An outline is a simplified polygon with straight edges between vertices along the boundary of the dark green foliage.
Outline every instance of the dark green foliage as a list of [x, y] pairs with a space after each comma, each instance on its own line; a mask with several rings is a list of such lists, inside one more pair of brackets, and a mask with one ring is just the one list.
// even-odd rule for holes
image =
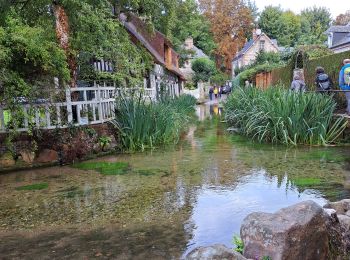
[[121, 143], [123, 149], [129, 151], [136, 151], [154, 148], [161, 145], [175, 143], [179, 140], [180, 135], [189, 122], [190, 118], [190, 114], [194, 111], [194, 106], [196, 101], [194, 97], [187, 95], [182, 95], [178, 98], [172, 99], [164, 99], [158, 102], [147, 101], [138, 97], [125, 98], [121, 96], [117, 99], [116, 106], [116, 117], [113, 123], [120, 133]]
[[84, 170], [94, 170], [104, 175], [122, 175], [128, 173], [129, 168], [130, 168], [128, 163], [124, 162], [81, 162], [83, 163], [74, 164], [73, 167], [76, 168]]
[[293, 78], [293, 74], [294, 64], [291, 62], [288, 63], [288, 64], [282, 67], [278, 67], [273, 69], [271, 72], [272, 80], [272, 84], [275, 85], [281, 85], [286, 87], [287, 89], [290, 86]]
[[261, 14], [258, 22], [259, 28], [271, 38], [274, 38], [279, 40], [278, 35], [279, 37], [279, 32], [281, 24], [280, 23], [280, 18], [283, 14], [283, 10], [279, 7], [267, 6], [262, 12]]
[[331, 15], [328, 9], [324, 7], [319, 7], [313, 6], [315, 7], [305, 9], [301, 13], [301, 36], [298, 41], [299, 44], [322, 44], [326, 41], [327, 37], [324, 33], [329, 27], [332, 20]]
[[256, 57], [255, 63], [256, 65], [265, 64], [279, 64], [281, 61], [281, 57], [280, 53], [270, 52], [260, 51]]
[[278, 87], [273, 87], [264, 91], [255, 88], [237, 89], [229, 96], [225, 106], [225, 116], [229, 126], [239, 128], [243, 134], [263, 142], [282, 143], [288, 145], [306, 144], [315, 145], [327, 145], [335, 142], [348, 125], [347, 120], [343, 118], [334, 119], [333, 114], [335, 110], [336, 104], [331, 97], [316, 93], [312, 93], [302, 94], [288, 91]]
[[17, 187], [15, 189], [19, 191], [23, 191], [40, 190], [47, 189], [48, 187], [48, 183], [39, 183], [35, 184], [29, 185]]
[[218, 85], [224, 85], [226, 81], [228, 81], [230, 78], [231, 77], [227, 74], [220, 71], [218, 71], [210, 78], [210, 82], [213, 84]]
[[194, 77], [193, 79], [196, 83], [200, 81], [205, 82], [209, 81], [209, 80], [217, 71], [216, 67], [214, 62], [207, 58], [197, 58], [192, 64], [192, 68], [195, 73]]
[[233, 240], [234, 241], [232, 241], [235, 247], [234, 250], [239, 253], [242, 254], [243, 254], [244, 248], [244, 244], [242, 240], [238, 235], [234, 235]]

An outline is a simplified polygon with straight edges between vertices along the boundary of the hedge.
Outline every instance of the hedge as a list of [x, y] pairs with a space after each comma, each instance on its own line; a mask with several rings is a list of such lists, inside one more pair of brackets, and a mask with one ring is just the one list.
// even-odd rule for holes
[[[310, 59], [304, 59], [303, 63], [305, 80], [307, 86], [310, 91], [316, 88], [314, 83], [316, 74], [315, 71], [318, 66], [323, 67], [328, 75], [332, 78], [335, 87], [337, 88], [338, 82], [339, 72], [342, 66], [342, 61], [346, 58], [350, 58], [350, 51], [341, 53], [324, 56], [320, 58]], [[295, 64], [295, 57], [289, 64], [283, 67], [280, 67], [272, 70], [272, 85], [276, 85], [281, 84], [289, 87], [292, 81], [293, 76], [293, 72]]]
[[293, 71], [294, 67], [292, 62], [290, 62], [290, 63], [283, 67], [280, 67], [272, 70], [271, 73], [271, 78], [272, 76], [271, 83], [273, 85], [282, 85], [290, 87], [293, 75]]
[[326, 73], [332, 78], [335, 87], [338, 88], [339, 72], [343, 64], [342, 63], [344, 59], [349, 58], [350, 58], [350, 51], [330, 55], [310, 60], [306, 60], [304, 63], [304, 67], [305, 81], [309, 89], [315, 89], [315, 83], [314, 85], [315, 77], [315, 71], [318, 66], [320, 66], [324, 68]]

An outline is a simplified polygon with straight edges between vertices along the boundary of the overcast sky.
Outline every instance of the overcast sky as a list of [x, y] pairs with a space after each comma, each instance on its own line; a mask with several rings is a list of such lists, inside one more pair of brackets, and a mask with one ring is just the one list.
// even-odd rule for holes
[[259, 9], [259, 12], [263, 10], [265, 6], [271, 5], [275, 6], [279, 5], [284, 9], [289, 9], [295, 12], [296, 13], [300, 13], [301, 10], [306, 8], [315, 6], [315, 5], [319, 7], [323, 6], [329, 9], [331, 13], [333, 18], [335, 19], [337, 15], [342, 14], [340, 13], [345, 13], [345, 11], [350, 9], [350, 0], [255, 0], [256, 3]]

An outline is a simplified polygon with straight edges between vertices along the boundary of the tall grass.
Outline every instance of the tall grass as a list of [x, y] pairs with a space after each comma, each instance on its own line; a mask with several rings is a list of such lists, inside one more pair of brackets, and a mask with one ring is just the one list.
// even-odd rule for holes
[[172, 99], [168, 98], [158, 102], [154, 102], [137, 97], [128, 97], [120, 96], [116, 101], [116, 116], [113, 123], [120, 132], [123, 150], [134, 151], [142, 151], [146, 149], [154, 148], [161, 145], [175, 143], [179, 140], [181, 133], [186, 127], [190, 120], [196, 100], [192, 96], [186, 95], [181, 95], [180, 97]]
[[332, 97], [316, 93], [297, 93], [286, 90], [279, 87], [274, 87], [264, 91], [254, 88], [236, 89], [229, 97], [225, 105], [225, 116], [229, 125], [240, 129], [242, 133], [255, 139], [262, 141], [295, 145], [299, 144], [322, 145], [327, 145], [335, 142], [347, 126], [347, 120], [342, 117], [335, 119], [333, 115], [336, 105]]

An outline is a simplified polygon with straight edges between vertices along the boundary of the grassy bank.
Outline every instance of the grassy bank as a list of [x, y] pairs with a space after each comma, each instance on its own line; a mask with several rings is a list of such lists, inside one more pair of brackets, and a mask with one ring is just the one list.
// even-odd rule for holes
[[329, 96], [316, 93], [305, 93], [303, 94], [291, 92], [282, 88], [274, 87], [264, 91], [253, 88], [237, 89], [230, 95], [225, 106], [225, 116], [229, 126], [237, 128], [245, 135], [263, 142], [281, 143], [295, 145], [299, 144], [324, 145], [335, 143], [347, 126], [347, 121], [343, 118], [334, 119], [333, 114], [336, 107], [335, 101]]
[[192, 96], [186, 95], [181, 95], [180, 97], [173, 99], [164, 99], [158, 102], [150, 102], [137, 97], [129, 98], [119, 97], [116, 103], [116, 117], [113, 122], [120, 133], [122, 148], [127, 151], [142, 151], [146, 149], [151, 149], [164, 144], [176, 143], [179, 139], [180, 135], [187, 126], [191, 118], [196, 100]]

